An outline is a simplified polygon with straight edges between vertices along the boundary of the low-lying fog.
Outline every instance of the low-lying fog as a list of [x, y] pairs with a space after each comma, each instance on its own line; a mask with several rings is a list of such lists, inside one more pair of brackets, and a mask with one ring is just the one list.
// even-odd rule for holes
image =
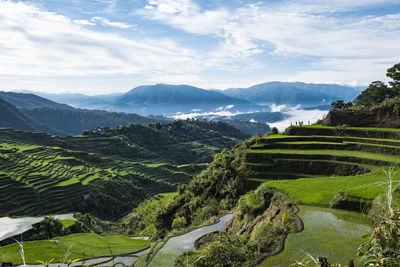
[[[218, 108], [213, 111], [203, 111], [200, 109], [192, 109], [189, 113], [179, 112], [172, 116], [173, 119], [186, 119], [191, 118], [215, 120], [224, 120], [235, 119], [244, 120], [239, 118], [241, 114], [247, 114], [248, 121], [253, 122], [267, 123], [271, 128], [276, 127], [281, 132], [291, 125], [301, 122], [305, 125], [312, 124], [318, 120], [323, 118], [328, 112], [327, 110], [313, 109], [304, 109], [299, 105], [294, 107], [290, 107], [285, 105], [276, 105], [274, 104], [267, 108], [268, 112], [264, 111], [251, 110], [247, 111], [236, 110], [233, 104], [228, 106]], [[281, 119], [276, 120], [276, 113], [280, 114]]]

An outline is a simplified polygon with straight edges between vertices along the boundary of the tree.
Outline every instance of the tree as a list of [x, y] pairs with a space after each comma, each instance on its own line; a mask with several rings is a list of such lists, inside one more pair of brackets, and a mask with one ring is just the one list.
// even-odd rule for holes
[[384, 100], [391, 99], [396, 95], [394, 91], [385, 84], [384, 82], [380, 81], [375, 81], [370, 84], [368, 88], [366, 89], [354, 100], [355, 104], [364, 106], [369, 107], [382, 103]]
[[400, 63], [394, 64], [391, 68], [387, 69], [387, 74], [385, 75], [393, 80], [388, 83], [392, 86], [393, 91], [395, 91], [397, 95], [400, 95]]
[[336, 101], [331, 103], [331, 107], [332, 109], [343, 110], [345, 106], [345, 104], [343, 100], [338, 100]]

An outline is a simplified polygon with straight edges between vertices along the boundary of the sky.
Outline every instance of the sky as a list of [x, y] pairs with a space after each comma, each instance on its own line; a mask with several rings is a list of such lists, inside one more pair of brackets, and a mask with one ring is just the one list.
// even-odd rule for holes
[[371, 81], [380, 80], [386, 81], [386, 69], [400, 61], [400, 0], [289, 0], [285, 1], [271, 0], [258, 1], [228, 0], [41, 0], [12, 1], [0, 0], [0, 90], [28, 90], [52, 93], [71, 93], [100, 94], [125, 92], [139, 85], [160, 83], [177, 84], [187, 84], [207, 89], [224, 89], [232, 87], [246, 87], [268, 81], [298, 81], [312, 83], [332, 83], [356, 86], [367, 86]]

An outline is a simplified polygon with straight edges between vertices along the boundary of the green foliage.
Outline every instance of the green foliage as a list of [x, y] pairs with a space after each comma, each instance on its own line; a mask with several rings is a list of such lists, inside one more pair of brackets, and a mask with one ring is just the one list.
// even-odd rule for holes
[[343, 100], [338, 100], [336, 101], [331, 103], [331, 107], [332, 109], [343, 110], [345, 106], [345, 104]]
[[277, 128], [275, 127], [273, 127], [270, 132], [270, 134], [275, 135], [275, 134], [279, 134], [279, 132]]
[[397, 94], [398, 95], [400, 95], [400, 63], [397, 63], [387, 70], [387, 72], [386, 76], [392, 79], [389, 83]]
[[232, 208], [236, 203], [239, 197], [244, 191], [243, 186], [243, 182], [240, 177], [238, 170], [241, 163], [240, 156], [237, 152], [241, 150], [238, 145], [234, 150], [230, 151], [224, 150], [220, 153], [214, 156], [214, 161], [210, 164], [208, 168], [194, 178], [186, 188], [182, 188], [176, 198], [167, 207], [157, 210], [155, 218], [155, 226], [157, 230], [156, 238], [163, 237], [167, 231], [171, 229], [174, 218], [182, 217], [186, 218], [188, 226], [195, 220], [197, 225], [201, 224], [200, 218], [207, 219], [201, 214], [204, 212], [211, 214], [219, 214]]
[[34, 235], [33, 239], [51, 239], [54, 237], [63, 235], [63, 229], [64, 227], [61, 221], [56, 219], [53, 217], [45, 217], [42, 221], [34, 225], [33, 228], [36, 233], [36, 235]]
[[339, 110], [350, 109], [353, 105], [353, 103], [352, 102], [348, 102], [346, 103], [342, 100], [338, 100], [331, 103], [331, 108], [334, 109]]
[[[251, 259], [251, 253], [237, 235], [224, 233], [220, 236], [213, 242], [203, 249], [200, 253], [193, 252], [190, 256], [190, 260], [191, 266], [200, 267], [206, 267], [210, 266], [221, 267], [226, 267], [243, 266], [250, 257]], [[183, 267], [186, 266], [186, 262], [187, 260], [185, 252], [176, 260], [175, 266], [179, 266]]]
[[374, 230], [371, 234], [365, 235], [366, 241], [360, 245], [358, 252], [361, 257], [361, 261], [363, 262], [364, 266], [400, 266], [400, 210], [395, 210], [388, 213], [386, 217]]
[[[136, 208], [122, 219], [123, 226], [125, 232], [131, 235], [133, 234], [138, 235], [152, 235], [154, 232], [154, 227], [153, 223], [155, 219], [155, 212], [159, 209], [166, 206], [170, 202], [171, 202], [177, 193], [163, 193], [154, 196], [151, 198], [140, 203], [138, 207]], [[186, 185], [183, 185], [178, 188], [185, 188]]]
[[259, 253], [265, 253], [273, 251], [277, 244], [280, 239], [285, 232], [284, 226], [279, 225], [275, 225], [272, 223], [267, 221], [256, 227], [253, 231], [251, 237], [250, 244], [254, 245]]
[[179, 216], [177, 217], [173, 220], [171, 228], [172, 227], [174, 229], [179, 229], [184, 227], [185, 225], [186, 227], [187, 222], [186, 218], [182, 216], [180, 218]]
[[[354, 101], [354, 104], [357, 106], [371, 107], [376, 106], [386, 101], [391, 101], [395, 98], [400, 96], [400, 62], [387, 69], [386, 76], [392, 79], [392, 81], [389, 81], [390, 88], [384, 82], [380, 81], [375, 81], [370, 84], [368, 88], [363, 91]], [[395, 109], [395, 114], [398, 114], [399, 107]], [[342, 103], [335, 103], [341, 105], [339, 106], [344, 108]], [[333, 104], [331, 108], [335, 108]], [[342, 109], [338, 108], [336, 109]]]
[[390, 88], [386, 86], [383, 82], [379, 81], [376, 81], [371, 83], [367, 89], [366, 89], [354, 100], [355, 104], [363, 106], [370, 107], [377, 105], [388, 99], [392, 99], [395, 95], [394, 91]]

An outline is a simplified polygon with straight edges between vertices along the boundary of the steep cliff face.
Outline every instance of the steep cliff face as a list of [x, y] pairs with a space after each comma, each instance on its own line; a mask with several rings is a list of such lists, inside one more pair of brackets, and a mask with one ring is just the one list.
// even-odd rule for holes
[[381, 108], [376, 108], [371, 110], [366, 111], [342, 110], [331, 110], [324, 119], [322, 124], [326, 126], [334, 126], [345, 125], [357, 127], [372, 127], [395, 128], [400, 128], [400, 116], [390, 110], [388, 110]]

